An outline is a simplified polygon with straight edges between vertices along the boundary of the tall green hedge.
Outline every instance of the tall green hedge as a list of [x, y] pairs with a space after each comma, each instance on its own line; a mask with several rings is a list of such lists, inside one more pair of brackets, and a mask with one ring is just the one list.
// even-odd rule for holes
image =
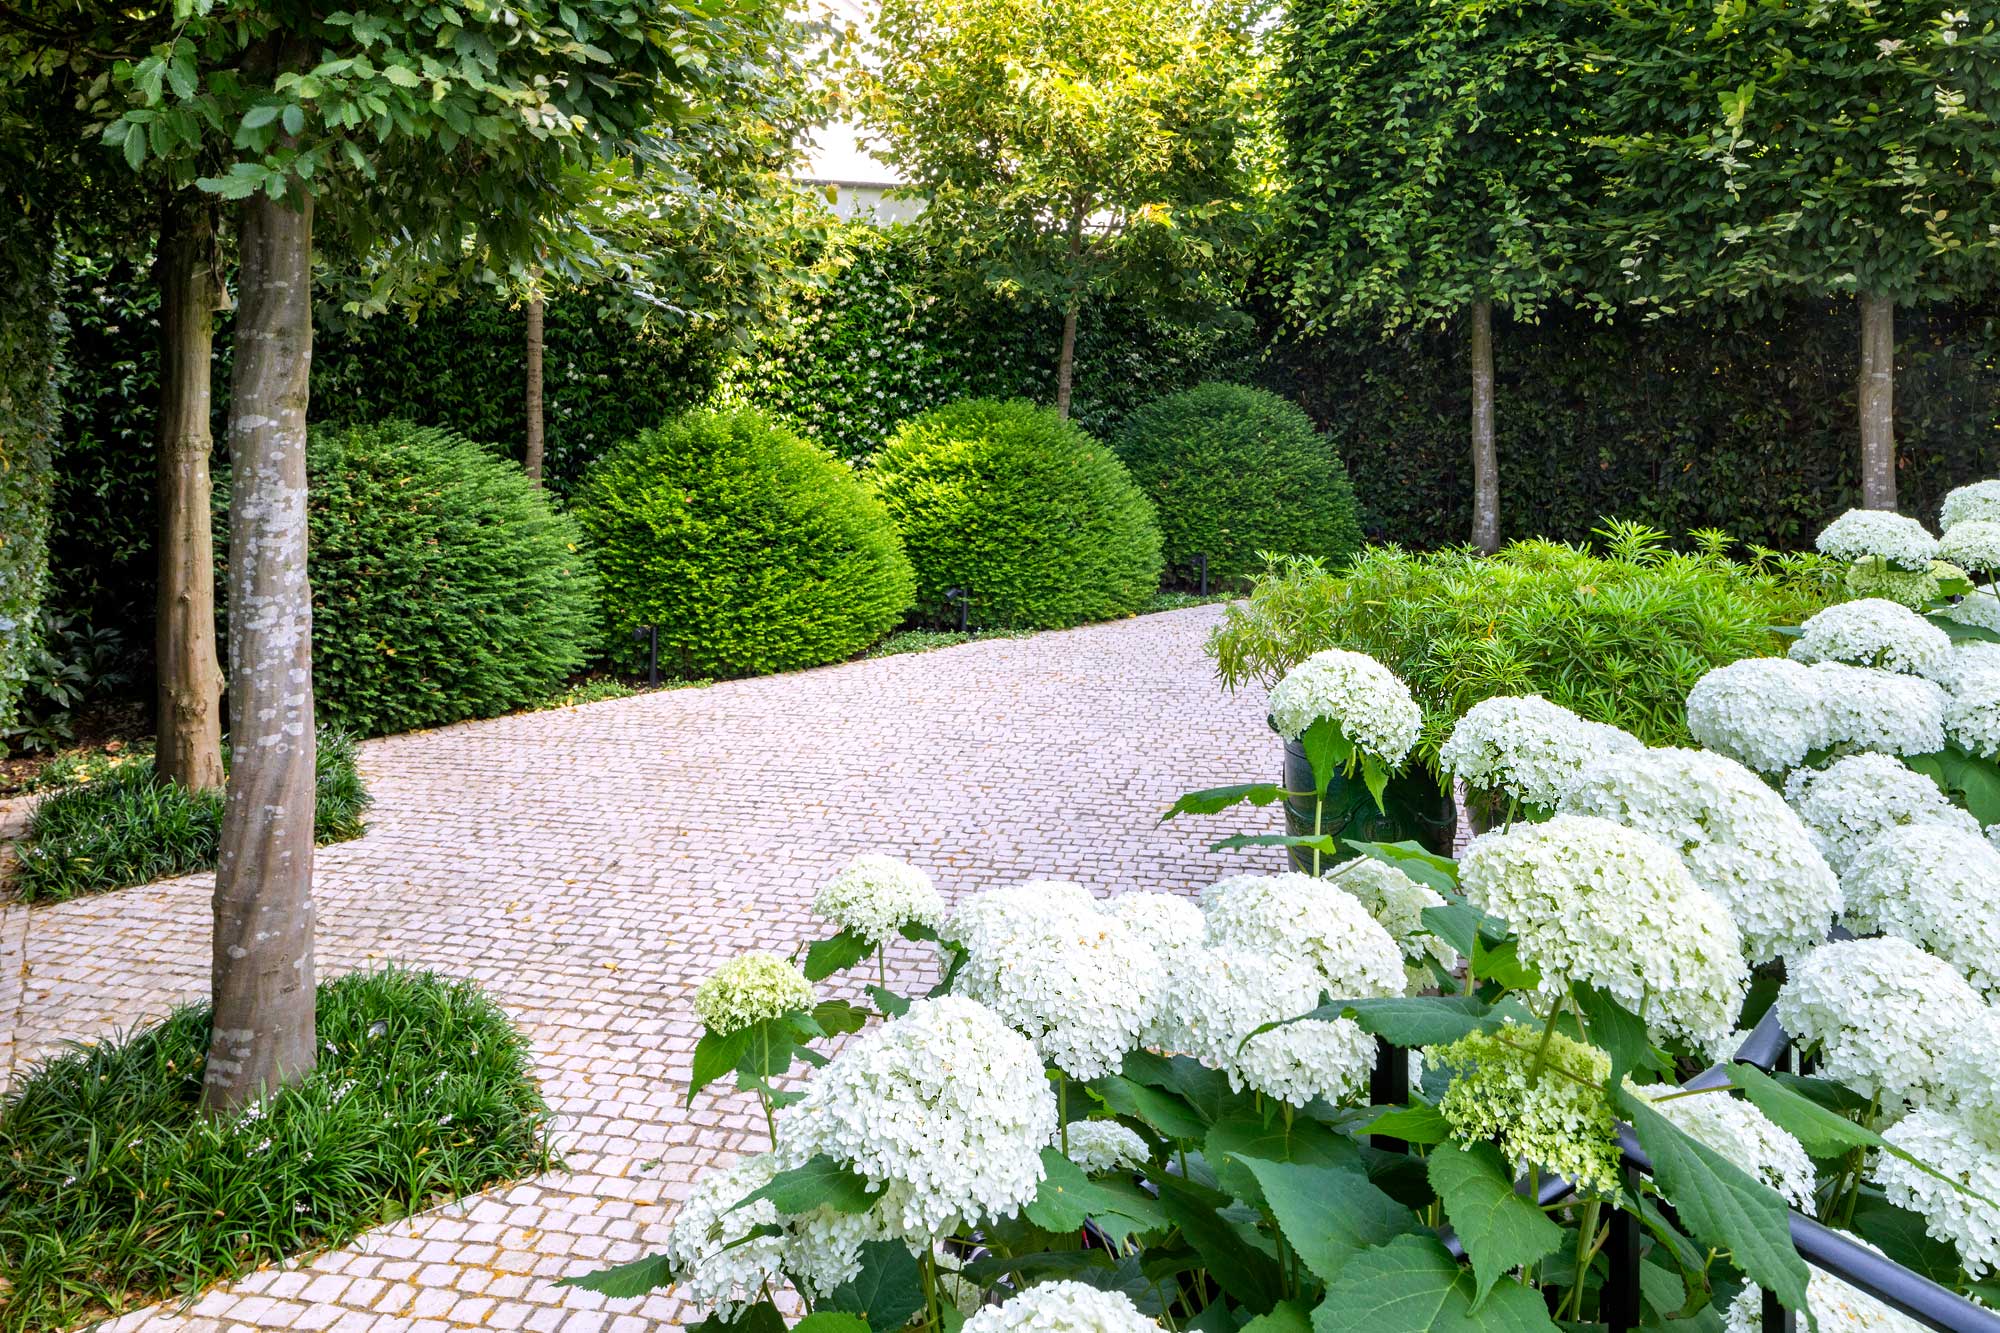
[[51, 459], [59, 418], [57, 382], [61, 327], [52, 274], [55, 257], [47, 220], [30, 216], [21, 182], [5, 162], [0, 166], [0, 295], [0, 730], [12, 724], [37, 638], [46, 571], [51, 487]]

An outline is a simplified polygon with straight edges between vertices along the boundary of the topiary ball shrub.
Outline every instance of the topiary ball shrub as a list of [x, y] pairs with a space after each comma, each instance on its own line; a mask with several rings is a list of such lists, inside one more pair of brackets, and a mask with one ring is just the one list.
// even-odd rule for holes
[[691, 411], [616, 447], [593, 467], [576, 495], [577, 516], [592, 542], [616, 656], [628, 660], [636, 628], [658, 626], [662, 662], [685, 676], [732, 677], [798, 669], [849, 659], [895, 627], [910, 604], [914, 585], [910, 564], [885, 510], [846, 465], [755, 411]]
[[516, 465], [455, 434], [400, 422], [314, 431], [308, 452], [314, 677], [319, 720], [366, 737], [512, 712], [543, 700], [584, 664], [598, 621], [596, 585], [577, 527]]
[[934, 624], [956, 623], [956, 612], [944, 596], [952, 588], [966, 589], [973, 623], [993, 629], [1057, 628], [1126, 615], [1141, 609], [1159, 588], [1162, 538], [1151, 505], [1113, 453], [1074, 424], [1023, 400], [968, 400], [917, 416], [899, 427], [875, 458], [871, 478], [899, 528], [917, 573], [917, 601], [922, 616]]
[[1318, 557], [1335, 564], [1359, 549], [1362, 541], [1354, 494], [1345, 468], [1329, 438], [1317, 431], [1301, 407], [1271, 392], [1242, 385], [1209, 383], [1153, 401], [1128, 416], [1113, 444], [1116, 451], [1157, 511], [1169, 577], [1188, 587], [1199, 582], [1197, 556], [1206, 555], [1211, 586], [1239, 587], [1264, 568], [1259, 552]]

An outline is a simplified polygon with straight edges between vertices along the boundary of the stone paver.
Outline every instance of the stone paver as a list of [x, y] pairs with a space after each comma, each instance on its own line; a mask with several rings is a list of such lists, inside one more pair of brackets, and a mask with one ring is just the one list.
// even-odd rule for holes
[[[750, 946], [785, 948], [820, 929], [807, 910], [816, 884], [854, 852], [889, 851], [929, 868], [949, 896], [1031, 876], [1077, 878], [1099, 890], [1191, 888], [1277, 856], [1207, 853], [1206, 842], [1244, 821], [1194, 820], [1159, 826], [1156, 816], [1185, 789], [1265, 776], [1278, 762], [1258, 691], [1225, 696], [1200, 648], [1219, 612], [1210, 606], [1104, 625], [457, 726], [368, 743], [361, 759], [377, 801], [368, 834], [317, 855], [320, 967], [329, 973], [393, 960], [478, 978], [530, 1034], [569, 1170], [489, 1192], [374, 1231], [349, 1247], [210, 1290], [184, 1310], [141, 1309], [104, 1326], [116, 1330], [320, 1329], [374, 1333], [467, 1328], [624, 1332], [679, 1326], [682, 1304], [669, 1293], [621, 1303], [551, 1285], [554, 1278], [644, 1254], [699, 1170], [764, 1143], [761, 1118], [742, 1094], [683, 1107], [686, 1066], [698, 1033], [688, 995], [717, 963]], [[0, 907], [0, 1066], [8, 1077], [64, 1039], [101, 1037], [206, 989], [209, 876], [199, 876], [58, 905]], [[912, 986], [922, 965], [913, 950], [896, 967]]]

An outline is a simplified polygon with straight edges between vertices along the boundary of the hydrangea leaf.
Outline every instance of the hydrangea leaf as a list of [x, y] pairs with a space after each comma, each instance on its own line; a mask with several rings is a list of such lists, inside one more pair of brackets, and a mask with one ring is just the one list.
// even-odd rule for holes
[[793, 1333], [870, 1333], [870, 1327], [865, 1318], [849, 1312], [832, 1310], [821, 1310], [808, 1315], [793, 1326]]
[[894, 1018], [903, 1016], [910, 1008], [910, 1001], [883, 987], [870, 984], [865, 991], [875, 1003], [878, 1009], [885, 1017]]
[[818, 1307], [861, 1317], [872, 1330], [899, 1330], [926, 1302], [919, 1263], [900, 1240], [865, 1242], [860, 1249], [860, 1272], [830, 1293]]
[[1511, 1283], [1498, 1286], [1475, 1315], [1473, 1310], [1474, 1280], [1472, 1272], [1456, 1263], [1438, 1240], [1428, 1235], [1402, 1235], [1379, 1248], [1363, 1252], [1348, 1263], [1313, 1314], [1313, 1333], [1556, 1333], [1541, 1295], [1528, 1287]]
[[1518, 940], [1510, 938], [1491, 946], [1479, 937], [1470, 965], [1472, 973], [1482, 981], [1492, 981], [1509, 990], [1525, 991], [1535, 989], [1541, 981], [1540, 970], [1520, 957]]
[[1105, 1076], [1084, 1085], [1116, 1113], [1136, 1118], [1171, 1140], [1200, 1140], [1205, 1134], [1209, 1124], [1185, 1099], [1165, 1090], [1148, 1086], [1121, 1076]]
[[1276, 846], [1300, 848], [1317, 851], [1329, 856], [1337, 854], [1339, 849], [1338, 841], [1330, 835], [1248, 834], [1233, 834], [1211, 843], [1209, 849], [1212, 853], [1253, 847]]
[[1415, 1214], [1371, 1183], [1361, 1171], [1292, 1164], [1245, 1158], [1241, 1163], [1256, 1177], [1265, 1206], [1306, 1267], [1328, 1285], [1334, 1283], [1348, 1263], [1365, 1250], [1388, 1242], [1418, 1225]]
[[1462, 956], [1471, 956], [1479, 937], [1480, 913], [1468, 906], [1453, 904], [1423, 908], [1419, 916], [1427, 929]]
[[1283, 786], [1273, 783], [1251, 783], [1214, 788], [1188, 793], [1177, 799], [1162, 817], [1162, 823], [1184, 814], [1213, 814], [1246, 802], [1260, 807], [1276, 803], [1288, 794]]
[[1108, 1269], [1113, 1266], [1112, 1256], [1102, 1248], [1063, 1251], [1047, 1251], [1015, 1256], [990, 1254], [964, 1266], [964, 1277], [986, 1287], [1002, 1276], [1017, 1275], [1034, 1279], [1053, 1278], [1076, 1278], [1085, 1271], [1096, 1268]]
[[864, 1177], [825, 1154], [818, 1154], [801, 1166], [778, 1173], [765, 1185], [737, 1203], [734, 1208], [742, 1208], [758, 1200], [768, 1199], [781, 1214], [801, 1214], [823, 1205], [837, 1212], [850, 1214], [866, 1211], [882, 1193], [882, 1187], [870, 1185]]
[[1363, 1030], [1403, 1047], [1420, 1047], [1446, 1044], [1497, 1025], [1498, 1016], [1490, 1006], [1471, 996], [1415, 996], [1333, 1001], [1297, 1018], [1264, 1025], [1255, 1031], [1259, 1033], [1304, 1019], [1331, 1020], [1344, 1017], [1355, 1021]]
[[559, 1279], [554, 1285], [561, 1287], [575, 1287], [597, 1292], [613, 1299], [630, 1299], [642, 1296], [654, 1290], [673, 1285], [679, 1278], [666, 1254], [656, 1254], [604, 1269]]
[[1450, 1126], [1436, 1107], [1423, 1101], [1406, 1106], [1391, 1108], [1367, 1123], [1358, 1132], [1374, 1136], [1392, 1137], [1417, 1146], [1432, 1146], [1443, 1143], [1450, 1138]]
[[785, 1333], [785, 1324], [782, 1316], [770, 1301], [764, 1300], [743, 1309], [732, 1319], [726, 1320], [714, 1313], [688, 1329], [688, 1333]]
[[1610, 1080], [1613, 1085], [1622, 1084], [1626, 1075], [1636, 1069], [1667, 1073], [1671, 1066], [1651, 1042], [1644, 1021], [1632, 1013], [1602, 989], [1580, 982], [1573, 982], [1571, 990], [1586, 1023], [1589, 1040], [1609, 1055], [1611, 1062]]
[[[868, 1012], [846, 1000], [835, 999], [819, 1002], [812, 1011], [812, 1017], [827, 1036], [835, 1036], [858, 1031], [865, 1026], [870, 1016]], [[869, 992], [873, 997], [882, 988], [870, 986]]]
[[798, 1046], [791, 1025], [783, 1018], [750, 1024], [738, 1033], [743, 1039], [735, 1068], [741, 1077], [752, 1082], [781, 1075], [790, 1069]]
[[1439, 892], [1455, 903], [1459, 900], [1457, 862], [1431, 852], [1415, 841], [1389, 843], [1347, 840], [1348, 847], [1362, 854], [1395, 867], [1414, 880]]
[[1258, 1314], [1269, 1312], [1283, 1295], [1283, 1277], [1274, 1258], [1250, 1240], [1236, 1222], [1224, 1216], [1201, 1195], [1170, 1175], [1157, 1182], [1163, 1207], [1190, 1247], [1198, 1253], [1221, 1288], [1241, 1305]]
[[747, 1028], [726, 1034], [708, 1032], [698, 1041], [692, 1058], [687, 1103], [691, 1104], [698, 1093], [711, 1083], [736, 1070], [749, 1044], [750, 1038]]
[[1282, 1301], [1269, 1312], [1257, 1316], [1244, 1325], [1239, 1333], [1311, 1333], [1311, 1322], [1309, 1310], [1302, 1302], [1294, 1300]]
[[1023, 1209], [1023, 1217], [1044, 1230], [1059, 1234], [1077, 1231], [1088, 1221], [1094, 1221], [1117, 1244], [1136, 1233], [1164, 1230], [1168, 1219], [1158, 1202], [1132, 1186], [1121, 1189], [1118, 1181], [1094, 1181], [1053, 1146], [1042, 1151], [1044, 1175], [1035, 1199]]
[[1553, 1252], [1563, 1241], [1564, 1231], [1515, 1190], [1513, 1177], [1503, 1156], [1493, 1144], [1480, 1142], [1459, 1150], [1444, 1149], [1429, 1155], [1427, 1173], [1443, 1204], [1446, 1216], [1464, 1246], [1475, 1273], [1474, 1307], [1481, 1305], [1496, 1282], [1516, 1268], [1525, 1267]]
[[1186, 1056], [1163, 1057], [1149, 1051], [1137, 1050], [1125, 1055], [1120, 1073], [1135, 1082], [1179, 1094], [1211, 1125], [1255, 1103], [1254, 1095], [1232, 1091], [1226, 1074]]
[[809, 947], [802, 970], [809, 981], [818, 982], [838, 972], [853, 967], [873, 951], [866, 941], [852, 931], [845, 930], [827, 939], [813, 942]]
[[1927, 1220], [1921, 1215], [1896, 1206], [1879, 1196], [1864, 1191], [1856, 1201], [1851, 1223], [1854, 1232], [1881, 1250], [1889, 1259], [1941, 1285], [1957, 1288], [1962, 1276], [1960, 1256], [1953, 1245], [1929, 1235]]
[[1216, 1170], [1218, 1182], [1232, 1194], [1255, 1206], [1264, 1204], [1257, 1176], [1249, 1170], [1249, 1159], [1361, 1171], [1359, 1147], [1352, 1139], [1309, 1117], [1295, 1116], [1288, 1127], [1280, 1117], [1268, 1123], [1254, 1113], [1232, 1116], [1212, 1126], [1204, 1142], [1203, 1155]]
[[1856, 1147], [1886, 1152], [1947, 1183], [1998, 1208], [2000, 1203], [1972, 1190], [1957, 1179], [1924, 1162], [1872, 1131], [1782, 1084], [1751, 1065], [1734, 1064], [1729, 1067], [1730, 1079], [1772, 1122], [1798, 1140], [1813, 1157], [1836, 1157]]

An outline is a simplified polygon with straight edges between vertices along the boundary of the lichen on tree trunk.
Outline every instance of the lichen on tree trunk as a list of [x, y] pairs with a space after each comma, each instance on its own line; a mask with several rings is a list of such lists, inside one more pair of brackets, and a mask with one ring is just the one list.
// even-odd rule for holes
[[240, 290], [228, 435], [232, 471], [228, 589], [232, 759], [215, 890], [212, 960], [213, 1029], [202, 1096], [205, 1111], [230, 1115], [312, 1069], [316, 1058], [312, 879], [315, 791], [310, 599], [307, 578], [306, 418], [312, 333], [310, 197], [278, 202], [256, 194], [241, 205]]
[[543, 479], [545, 443], [544, 428], [544, 395], [543, 374], [545, 302], [538, 294], [529, 301], [526, 309], [525, 382], [525, 411], [526, 421], [524, 467], [527, 475], [539, 485]]
[[1470, 542], [1482, 551], [1492, 552], [1500, 547], [1499, 484], [1495, 421], [1494, 363], [1492, 354], [1491, 301], [1474, 301], [1469, 312], [1469, 349], [1471, 388], [1471, 459], [1473, 502]]
[[1861, 353], [1857, 396], [1861, 446], [1861, 484], [1863, 508], [1893, 510], [1898, 506], [1894, 428], [1894, 366], [1895, 346], [1893, 298], [1880, 294], [1863, 294], [1859, 299], [1861, 323]]

